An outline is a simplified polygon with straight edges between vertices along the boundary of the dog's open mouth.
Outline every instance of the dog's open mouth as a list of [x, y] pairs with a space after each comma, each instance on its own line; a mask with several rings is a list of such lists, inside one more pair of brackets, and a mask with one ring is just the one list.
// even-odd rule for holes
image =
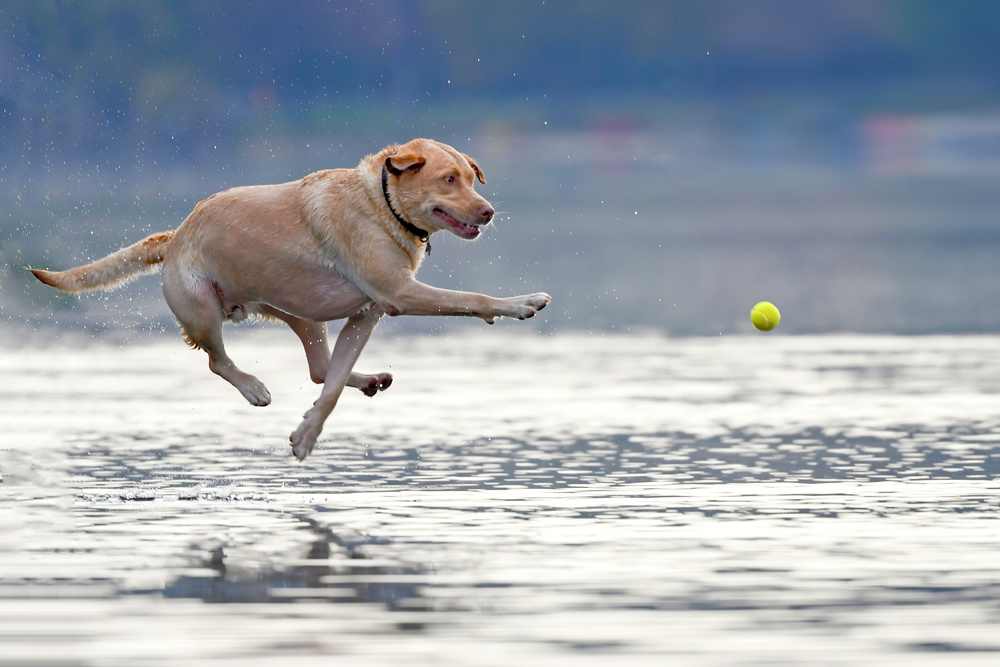
[[470, 225], [456, 219], [442, 209], [436, 207], [432, 212], [446, 223], [455, 234], [463, 238], [470, 239], [477, 237], [480, 233], [480, 229], [478, 225]]

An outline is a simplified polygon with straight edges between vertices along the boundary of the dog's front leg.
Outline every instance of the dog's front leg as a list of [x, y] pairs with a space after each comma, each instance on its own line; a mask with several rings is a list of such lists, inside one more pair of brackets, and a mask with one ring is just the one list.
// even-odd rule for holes
[[376, 307], [348, 318], [335, 344], [321, 394], [310, 410], [307, 411], [302, 422], [290, 437], [293, 453], [298, 460], [302, 461], [312, 450], [326, 420], [334, 408], [351, 374], [353, 367], [383, 312]]
[[391, 315], [453, 315], [479, 317], [492, 324], [496, 317], [509, 317], [523, 320], [534, 316], [552, 300], [547, 293], [539, 293], [503, 298], [493, 297], [481, 294], [443, 289], [430, 286], [411, 278], [403, 284], [382, 304], [383, 310]]

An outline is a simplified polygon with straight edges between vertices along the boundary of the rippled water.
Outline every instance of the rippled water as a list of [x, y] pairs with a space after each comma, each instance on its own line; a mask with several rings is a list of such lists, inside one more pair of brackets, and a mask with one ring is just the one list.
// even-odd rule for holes
[[528, 337], [470, 326], [445, 335], [394, 337], [380, 330], [361, 359], [359, 371], [392, 370], [393, 388], [373, 399], [346, 393], [312, 456], [299, 465], [289, 453], [286, 438], [316, 394], [295, 340], [279, 329], [246, 329], [229, 345], [235, 360], [270, 385], [274, 405], [253, 409], [176, 338], [151, 339], [121, 345], [68, 338], [0, 346], [0, 471], [0, 665], [524, 665], [692, 664], [696, 665], [997, 664], [1000, 655], [1000, 337], [790, 337], [779, 335], [673, 339], [650, 335], [564, 334]]

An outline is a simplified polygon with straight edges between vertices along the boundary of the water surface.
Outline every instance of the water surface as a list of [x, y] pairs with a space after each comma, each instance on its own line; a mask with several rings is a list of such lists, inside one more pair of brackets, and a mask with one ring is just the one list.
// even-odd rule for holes
[[299, 465], [290, 454], [286, 438], [316, 394], [293, 336], [276, 328], [233, 330], [230, 354], [269, 385], [275, 404], [253, 409], [175, 337], [7, 341], [0, 353], [2, 444], [0, 502], [0, 665], [374, 664], [487, 665], [691, 664], [696, 665], [995, 664], [1000, 657], [1000, 429], [1000, 338], [985, 336], [896, 337], [767, 335], [680, 339], [637, 334], [513, 335], [500, 326], [395, 338], [390, 327], [376, 334], [358, 369], [393, 371], [393, 388], [373, 399], [346, 393], [310, 459]]

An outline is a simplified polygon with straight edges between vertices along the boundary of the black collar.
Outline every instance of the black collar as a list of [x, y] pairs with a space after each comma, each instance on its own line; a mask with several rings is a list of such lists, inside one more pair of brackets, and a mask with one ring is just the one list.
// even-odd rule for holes
[[407, 231], [418, 238], [422, 242], [426, 243], [426, 251], [428, 255], [430, 254], [429, 233], [426, 231], [417, 227], [398, 214], [391, 203], [388, 191], [388, 174], [386, 166], [383, 165], [381, 177], [383, 195], [388, 206], [395, 218], [403, 227]]

